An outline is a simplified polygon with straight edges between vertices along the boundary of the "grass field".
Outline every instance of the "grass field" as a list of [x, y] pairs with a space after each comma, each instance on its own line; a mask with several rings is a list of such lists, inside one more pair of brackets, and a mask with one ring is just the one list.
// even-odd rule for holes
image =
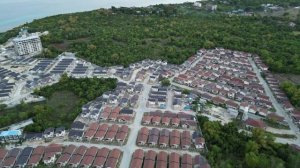
[[[48, 119], [54, 121], [58, 119], [65, 118], [73, 118], [72, 113], [74, 116], [74, 112], [79, 103], [79, 99], [76, 95], [71, 92], [67, 91], [58, 91], [54, 93], [53, 94], [50, 99], [42, 102], [35, 103], [21, 104], [16, 106], [12, 108], [5, 109], [0, 111], [0, 116], [3, 121], [1, 119], [0, 127], [3, 127], [9, 125], [9, 123], [13, 123], [22, 121], [35, 116], [34, 111], [35, 108], [40, 105], [46, 106], [51, 108], [53, 111], [49, 117]], [[58, 124], [65, 125], [69, 125], [71, 121], [69, 120], [65, 120], [65, 123], [60, 123]], [[14, 117], [5, 117], [9, 115], [12, 116], [16, 116]], [[12, 120], [8, 120], [12, 118], [14, 119]]]
[[54, 111], [55, 111], [60, 114], [63, 113], [67, 114], [70, 112], [74, 111], [76, 106], [79, 102], [79, 98], [73, 93], [68, 91], [57, 91], [59, 92], [55, 92], [50, 99], [46, 101], [46, 105], [54, 109]]

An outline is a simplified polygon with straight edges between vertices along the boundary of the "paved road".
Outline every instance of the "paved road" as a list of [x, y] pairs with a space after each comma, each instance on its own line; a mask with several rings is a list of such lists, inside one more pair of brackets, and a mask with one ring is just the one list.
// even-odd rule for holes
[[[249, 58], [249, 61], [260, 82], [263, 86], [265, 90], [267, 97], [268, 95], [276, 111], [279, 115], [284, 116], [284, 117], [290, 128], [294, 133], [297, 137], [297, 140], [294, 142], [298, 145], [300, 145], [300, 139], [299, 128], [294, 124], [292, 120], [288, 115], [287, 113], [277, 101], [268, 85], [264, 79], [262, 77], [258, 68], [252, 59], [253, 58]], [[285, 142], [287, 143], [291, 142], [289, 141]]]

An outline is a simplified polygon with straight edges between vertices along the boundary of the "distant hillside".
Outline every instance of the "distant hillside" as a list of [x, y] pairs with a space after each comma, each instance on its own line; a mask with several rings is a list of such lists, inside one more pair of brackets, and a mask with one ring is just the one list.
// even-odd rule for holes
[[[96, 64], [106, 66], [119, 64], [126, 65], [146, 58], [167, 60], [172, 63], [179, 64], [188, 58], [197, 50], [201, 48], [205, 48], [222, 47], [235, 50], [240, 50], [259, 54], [272, 71], [276, 72], [300, 74], [300, 35], [292, 32], [300, 32], [300, 17], [298, 16], [295, 27], [289, 27], [289, 19], [281, 18], [260, 17], [258, 16], [250, 17], [230, 16], [220, 13], [210, 13], [204, 8], [199, 9], [188, 3], [179, 5], [161, 5], [145, 8], [113, 8], [109, 10], [104, 9], [80, 13], [60, 15], [37, 20], [26, 25], [31, 32], [49, 30], [50, 34], [42, 39], [45, 50], [43, 56], [48, 57], [52, 57], [63, 51], [70, 51], [77, 52], [77, 56], [84, 58]], [[5, 42], [8, 38], [17, 34], [17, 28], [0, 35], [0, 42]]]

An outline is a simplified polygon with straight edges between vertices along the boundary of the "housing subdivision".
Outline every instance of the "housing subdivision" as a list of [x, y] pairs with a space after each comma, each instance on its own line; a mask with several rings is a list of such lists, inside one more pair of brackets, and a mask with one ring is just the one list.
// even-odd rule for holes
[[[131, 64], [129, 67], [118, 66], [108, 67], [101, 67], [79, 58], [72, 53], [63, 53], [54, 59], [36, 58], [20, 58], [16, 59], [7, 57], [1, 59], [1, 89], [9, 94], [0, 101], [9, 105], [17, 104], [21, 101], [31, 102], [45, 99], [31, 95], [33, 90], [58, 82], [63, 73], [74, 78], [114, 78], [118, 80], [116, 88], [112, 91], [105, 92], [94, 100], [82, 106], [81, 112], [76, 118], [68, 130], [62, 127], [50, 128], [38, 133], [24, 133], [20, 130], [8, 130], [0, 133], [1, 143], [11, 143], [19, 140], [23, 141], [22, 145], [16, 147], [9, 145], [0, 150], [0, 161], [1, 167], [34, 167], [41, 163], [51, 167], [129, 167], [134, 168], [149, 167], [189, 167], [206, 168], [210, 167], [204, 156], [207, 151], [206, 142], [197, 119], [197, 115], [205, 115], [211, 120], [215, 120], [226, 123], [239, 118], [245, 125], [245, 130], [257, 127], [270, 131], [279, 131], [271, 128], [264, 121], [269, 118], [276, 119], [278, 123], [290, 127], [288, 131], [298, 137], [292, 141], [280, 141], [299, 145], [299, 112], [295, 112], [284, 93], [280, 90], [278, 82], [267, 69], [258, 56], [248, 53], [217, 48], [208, 50], [202, 48], [181, 65], [175, 65], [159, 60], [145, 60]], [[163, 86], [160, 81], [164, 78], [169, 78], [171, 86]]]

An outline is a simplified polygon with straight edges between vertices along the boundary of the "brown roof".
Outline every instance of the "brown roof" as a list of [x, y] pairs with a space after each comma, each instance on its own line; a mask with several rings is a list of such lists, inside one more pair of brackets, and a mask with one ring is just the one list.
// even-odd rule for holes
[[148, 116], [143, 116], [142, 121], [143, 122], [150, 122], [152, 118], [153, 117], [146, 115]]
[[97, 123], [92, 123], [91, 125], [90, 123], [89, 130], [97, 130], [99, 126], [99, 124]]
[[120, 155], [121, 155], [121, 151], [118, 149], [113, 149], [110, 153], [108, 157], [110, 158], [114, 158], [119, 159]]
[[180, 123], [180, 119], [178, 118], [172, 118], [171, 120], [171, 124], [175, 124], [173, 125], [178, 124]]
[[180, 138], [180, 132], [177, 130], [172, 130], [172, 133], [171, 131], [170, 135], [172, 138], [171, 139], [175, 137]]
[[180, 155], [178, 153], [172, 152], [169, 156], [169, 162], [171, 163], [172, 162], [179, 163], [180, 161]]
[[155, 151], [151, 150], [150, 149], [147, 153], [146, 151], [145, 158], [146, 159], [155, 161], [156, 155], [157, 155]]
[[132, 159], [130, 164], [130, 168], [142, 168], [143, 159]]
[[257, 120], [249, 118], [245, 121], [245, 124], [250, 126], [259, 128], [263, 129], [267, 127], [266, 126], [265, 123], [261, 120]]
[[60, 145], [55, 144], [52, 144], [48, 145], [45, 149], [45, 153], [48, 153], [52, 152], [57, 153], [61, 153], [62, 151], [62, 146]]
[[183, 154], [182, 156], [181, 163], [184, 164], [188, 164], [192, 165], [193, 162], [192, 157], [191, 155], [187, 154]]
[[94, 136], [94, 138], [100, 138], [100, 139], [104, 137], [106, 133], [106, 131], [100, 131], [98, 130]]
[[156, 163], [156, 168], [166, 168], [167, 166], [167, 162], [165, 161], [158, 160]]
[[114, 139], [117, 133], [118, 132], [108, 131], [105, 136], [105, 139]]
[[39, 155], [43, 155], [45, 150], [45, 146], [38, 146], [33, 150], [32, 155], [38, 154]]
[[100, 114], [100, 118], [102, 118], [107, 119], [110, 114], [110, 113], [103, 112]]
[[238, 104], [231, 100], [228, 100], [224, 103], [228, 106], [237, 108], [240, 106]]
[[89, 148], [88, 148], [85, 154], [85, 156], [96, 156], [97, 152], [98, 152], [98, 148], [93, 146]]
[[135, 150], [135, 152], [133, 154], [132, 158], [135, 159], [143, 159], [144, 155], [144, 151], [142, 149], [139, 149]]
[[118, 140], [120, 140], [124, 141], [127, 135], [127, 133], [123, 132], [117, 132], [116, 136], [114, 137]]
[[180, 168], [180, 164], [176, 162], [171, 162], [170, 164], [169, 162], [169, 167], [172, 168]]
[[105, 163], [106, 159], [106, 157], [96, 157], [93, 163], [93, 167], [96, 166], [102, 167], [101, 166], [103, 167]]
[[190, 140], [191, 136], [191, 133], [188, 131], [183, 131], [181, 134], [182, 139], [189, 138]]
[[102, 113], [106, 112], [104, 113], [110, 113], [111, 111], [111, 107], [108, 106], [104, 108]]
[[102, 157], [106, 158], [108, 155], [110, 151], [109, 149], [104, 147], [104, 148], [99, 149], [96, 156], [98, 157]]
[[113, 132], [117, 132], [119, 128], [119, 126], [115, 124], [113, 125], [110, 127], [109, 127], [108, 131]]
[[116, 168], [118, 160], [119, 159], [113, 158], [109, 158], [106, 160], [105, 167], [113, 168]]
[[137, 138], [137, 142], [146, 142], [148, 138], [148, 135], [143, 134], [139, 133]]
[[168, 117], [163, 117], [162, 119], [162, 123], [165, 124], [169, 124], [170, 122], [170, 118]]
[[130, 128], [126, 125], [122, 125], [119, 129], [118, 132], [121, 132], [128, 133], [129, 129]]
[[[143, 168], [154, 168], [155, 162], [155, 160], [153, 160], [145, 159], [144, 163]], [[173, 168], [173, 167], [172, 166], [172, 168]]]
[[180, 143], [180, 139], [178, 138], [171, 138], [170, 141], [170, 145], [179, 145]]
[[90, 129], [88, 130], [84, 133], [84, 137], [90, 138], [94, 136], [96, 132], [96, 130], [91, 129], [93, 130]]
[[116, 119], [118, 117], [118, 113], [111, 113], [108, 118], [111, 119]]
[[9, 157], [5, 158], [5, 160], [3, 162], [2, 166], [9, 167], [13, 166], [15, 164], [16, 158], [17, 157]]
[[71, 154], [65, 153], [66, 154], [62, 154], [56, 161], [56, 163], [64, 163], [68, 162], [71, 157]]
[[145, 127], [141, 128], [140, 132], [141, 134], [148, 135], [149, 133], [149, 129]]
[[74, 154], [84, 155], [87, 149], [87, 147], [82, 145], [80, 146], [75, 150]]
[[34, 154], [36, 155], [31, 155], [30, 159], [28, 161], [27, 165], [35, 165], [39, 163], [42, 157], [42, 155], [40, 154]]
[[120, 111], [122, 109], [118, 106], [116, 107], [112, 110], [112, 113], [117, 113], [117, 115]]
[[82, 160], [80, 164], [81, 165], [89, 166], [92, 165], [93, 162], [95, 157], [93, 156], [87, 155], [89, 156], [85, 155]]
[[181, 167], [182, 168], [192, 168], [194, 167], [190, 164], [183, 164], [182, 162]]
[[166, 152], [162, 151], [161, 150], [157, 156], [157, 160], [159, 161], [163, 161], [167, 162], [168, 158], [168, 154]]
[[151, 121], [153, 122], [151, 123], [160, 123], [161, 117], [159, 116], [156, 116], [152, 117]]
[[8, 150], [1, 148], [0, 149], [0, 163], [2, 161], [7, 154], [8, 152]]

